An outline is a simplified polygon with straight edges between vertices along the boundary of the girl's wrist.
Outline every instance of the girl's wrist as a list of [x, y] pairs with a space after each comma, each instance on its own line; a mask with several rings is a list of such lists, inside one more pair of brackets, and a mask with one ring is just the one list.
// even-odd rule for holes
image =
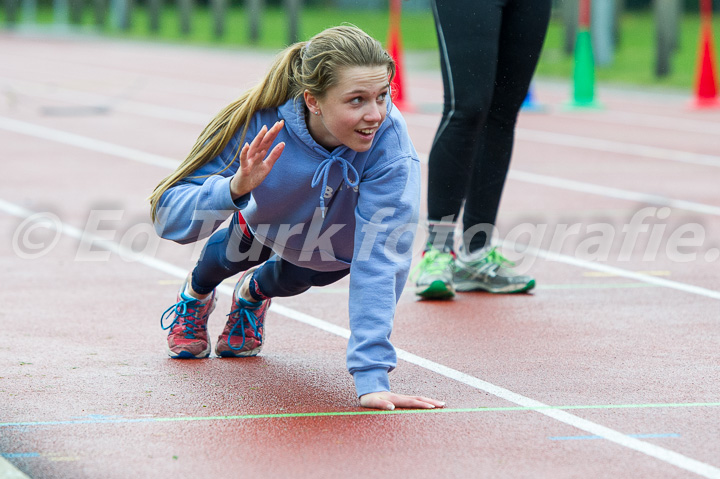
[[240, 186], [236, 185], [234, 181], [230, 181], [230, 191], [233, 201], [237, 201], [240, 198], [251, 192], [249, 191], [242, 191], [242, 189]]

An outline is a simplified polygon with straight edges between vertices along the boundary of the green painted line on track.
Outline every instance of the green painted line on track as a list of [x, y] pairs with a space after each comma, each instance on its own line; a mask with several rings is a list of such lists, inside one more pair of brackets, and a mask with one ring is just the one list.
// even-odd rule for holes
[[176, 422], [240, 420], [265, 419], [300, 418], [336, 417], [343, 416], [367, 416], [413, 414], [464, 413], [495, 412], [524, 411], [534, 411], [554, 409], [563, 410], [596, 409], [640, 409], [661, 408], [720, 407], [720, 402], [710, 402], [708, 403], [669, 403], [647, 404], [597, 405], [554, 406], [540, 407], [488, 407], [466, 408], [410, 409], [400, 409], [392, 411], [371, 410], [361, 411], [318, 412], [300, 413], [277, 413], [223, 416], [173, 417], [141, 418], [103, 418], [57, 421], [44, 421], [10, 422], [0, 423], [0, 427], [22, 427], [89, 424], [112, 424], [164, 422]]

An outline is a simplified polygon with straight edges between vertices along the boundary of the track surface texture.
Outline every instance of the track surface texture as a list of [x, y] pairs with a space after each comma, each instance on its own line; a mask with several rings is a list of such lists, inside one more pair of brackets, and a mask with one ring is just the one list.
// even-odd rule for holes
[[[0, 33], [0, 262], [3, 272], [0, 360], [0, 476], [42, 479], [197, 477], [327, 478], [368, 476], [427, 478], [720, 478], [720, 282], [720, 111], [691, 111], [689, 95], [599, 88], [602, 110], [576, 111], [566, 108], [571, 85], [537, 82], [533, 95], [547, 110], [520, 113], [513, 163], [499, 215], [498, 234], [503, 253], [538, 280], [533, 293], [508, 296], [464, 292], [449, 302], [416, 301], [411, 283], [400, 300], [392, 339], [401, 359], [390, 378], [395, 392], [428, 395], [448, 402], [445, 410], [380, 412], [360, 408], [345, 364], [348, 280], [295, 297], [276, 300], [267, 320], [267, 342], [260, 356], [248, 359], [171, 360], [166, 356], [159, 315], [173, 302], [180, 282], [200, 252], [202, 244], [182, 246], [155, 238], [149, 223], [147, 194], [186, 154], [205, 123], [265, 73], [273, 54], [72, 38], [36, 37]], [[443, 100], [440, 72], [416, 68], [410, 59], [405, 75], [407, 94], [416, 111], [405, 115], [414, 143], [425, 164]], [[213, 341], [221, 331], [235, 277], [221, 287], [219, 303], [208, 328]]]

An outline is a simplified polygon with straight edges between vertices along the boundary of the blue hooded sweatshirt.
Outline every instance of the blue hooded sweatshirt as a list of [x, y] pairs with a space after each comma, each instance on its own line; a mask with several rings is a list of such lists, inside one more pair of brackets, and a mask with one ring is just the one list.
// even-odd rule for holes
[[251, 120], [245, 141], [251, 141], [263, 125], [271, 126], [281, 119], [286, 122], [276, 141], [287, 145], [265, 180], [249, 194], [233, 201], [230, 190], [230, 180], [237, 170], [241, 130], [236, 133], [222, 153], [164, 193], [158, 205], [155, 227], [160, 236], [183, 244], [193, 242], [208, 236], [233, 213], [240, 210], [255, 237], [279, 256], [296, 265], [320, 271], [350, 270], [349, 312], [351, 333], [347, 350], [347, 366], [354, 379], [358, 396], [373, 392], [390, 391], [388, 373], [396, 366], [396, 355], [390, 339], [396, 306], [408, 276], [419, 211], [420, 189], [420, 169], [418, 156], [410, 140], [404, 120], [398, 111], [388, 102], [388, 112], [368, 151], [360, 153], [341, 145], [330, 152], [314, 141], [307, 128], [303, 101], [291, 99], [279, 107], [259, 111]]

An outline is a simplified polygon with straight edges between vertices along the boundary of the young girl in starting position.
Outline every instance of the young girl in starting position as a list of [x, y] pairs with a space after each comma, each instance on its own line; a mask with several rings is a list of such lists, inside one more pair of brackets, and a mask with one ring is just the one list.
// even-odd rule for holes
[[396, 305], [407, 279], [420, 195], [420, 166], [403, 118], [391, 105], [389, 87], [395, 73], [395, 63], [378, 42], [356, 27], [342, 26], [324, 30], [309, 41], [294, 44], [281, 53], [263, 81], [225, 108], [203, 131], [186, 160], [156, 187], [151, 197], [153, 221], [159, 236], [181, 243], [193, 242], [208, 236], [232, 214], [231, 226], [212, 233], [198, 262], [179, 291], [177, 302], [163, 316], [168, 328], [168, 352], [172, 358], [205, 358], [211, 351], [206, 322], [215, 305], [215, 288], [226, 278], [244, 271], [235, 288], [229, 320], [214, 347], [219, 357], [255, 356], [263, 345], [264, 321], [273, 297], [298, 295], [313, 286], [328, 285], [350, 274], [349, 310], [351, 334], [347, 350], [347, 364], [363, 407], [392, 410], [396, 407], [429, 408], [445, 405], [434, 399], [390, 393], [388, 374], [396, 365], [396, 355], [390, 339]]

